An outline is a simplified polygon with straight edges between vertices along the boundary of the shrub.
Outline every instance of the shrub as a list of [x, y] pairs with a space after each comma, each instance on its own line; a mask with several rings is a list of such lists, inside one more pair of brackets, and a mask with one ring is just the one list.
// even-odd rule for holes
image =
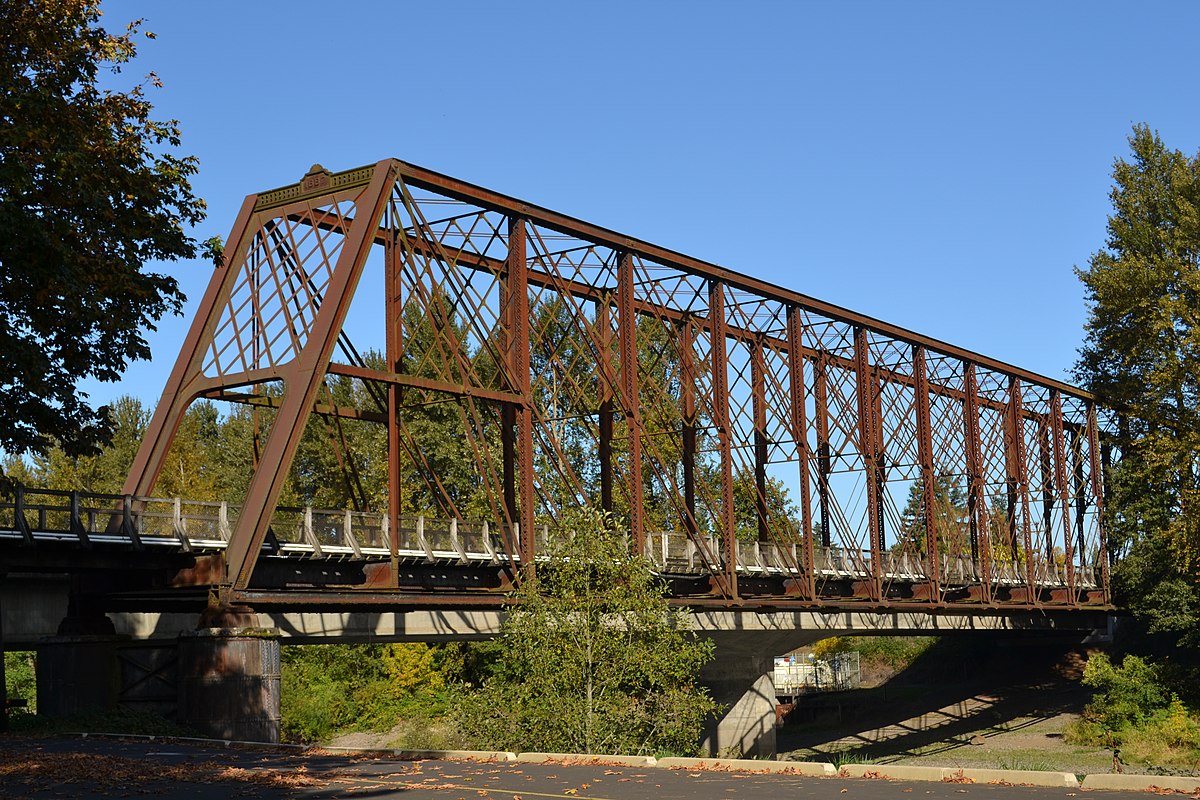
[[31, 651], [5, 651], [4, 657], [7, 697], [11, 699], [20, 699], [26, 702], [23, 713], [36, 714], [36, 703], [35, 654]]
[[458, 721], [477, 746], [488, 749], [591, 753], [657, 754], [661, 752], [694, 753], [706, 718], [717, 710], [709, 694], [695, 685], [699, 669], [712, 655], [712, 644], [695, 636], [684, 613], [666, 603], [665, 588], [645, 559], [632, 556], [608, 517], [583, 514], [576, 520], [575, 537], [553, 542], [547, 560], [538, 563], [536, 574], [524, 576], [517, 594], [519, 601], [503, 623], [496, 663], [458, 711]]
[[1173, 698], [1160, 681], [1157, 667], [1134, 655], [1126, 655], [1119, 668], [1114, 665], [1105, 653], [1094, 653], [1089, 658], [1084, 671], [1083, 684], [1098, 689], [1085, 710], [1085, 716], [1109, 730], [1117, 730], [1144, 725], [1153, 713], [1168, 706]]
[[1073, 744], [1096, 745], [1118, 749], [1125, 762], [1159, 768], [1181, 768], [1193, 770], [1200, 766], [1200, 721], [1181, 699], [1166, 687], [1162, 667], [1128, 654], [1117, 667], [1105, 654], [1092, 654], [1085, 668], [1083, 683], [1098, 690], [1079, 721], [1069, 726], [1065, 732], [1067, 741]]
[[[412, 747], [421, 737], [421, 727], [433, 730], [454, 704], [457, 690], [448, 681], [442, 669], [460, 669], [453, 658], [445, 659], [440, 648], [421, 643], [383, 645], [296, 645], [283, 647], [281, 709], [283, 738], [288, 741], [310, 742], [327, 740], [342, 732], [357, 730], [387, 730], [406, 719], [406, 739]], [[451, 734], [441, 733], [443, 739]]]

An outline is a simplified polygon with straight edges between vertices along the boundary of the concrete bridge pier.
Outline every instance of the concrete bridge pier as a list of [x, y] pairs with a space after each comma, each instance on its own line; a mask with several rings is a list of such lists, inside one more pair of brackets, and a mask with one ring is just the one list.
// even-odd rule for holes
[[179, 637], [179, 721], [212, 738], [277, 743], [280, 739], [281, 634], [277, 628], [258, 627], [258, 617], [248, 608], [210, 609], [203, 614], [198, 630], [181, 633]]
[[274, 627], [260, 627], [258, 616], [247, 609], [211, 609], [203, 614], [195, 630], [172, 631], [169, 637], [135, 640], [128, 635], [117, 635], [108, 616], [87, 613], [88, 604], [72, 600], [56, 635], [37, 639], [38, 714], [61, 717], [112, 710], [120, 706], [158, 712], [201, 734], [212, 738], [277, 743], [280, 737], [280, 631]]
[[718, 650], [716, 658], [701, 671], [700, 684], [708, 689], [715, 701], [725, 707], [724, 714], [707, 724], [702, 745], [702, 752], [715, 757], [773, 757], [776, 752], [776, 702], [773, 675], [773, 656], [735, 655]]
[[55, 635], [42, 638], [36, 644], [36, 666], [37, 706], [39, 714], [54, 717], [62, 717], [112, 709], [117, 706], [120, 693], [120, 677], [117, 654], [117, 647], [130, 638], [117, 634], [111, 620], [100, 611], [91, 596], [81, 591], [79, 579], [72, 579], [72, 586], [67, 598], [66, 612], [59, 623]]
[[774, 657], [823, 638], [829, 634], [800, 631], [776, 632], [737, 630], [717, 631], [709, 629], [702, 633], [716, 642], [715, 658], [701, 669], [699, 682], [725, 710], [718, 718], [707, 723], [701, 750], [711, 756], [757, 758], [773, 758], [776, 754], [776, 698], [774, 682]]

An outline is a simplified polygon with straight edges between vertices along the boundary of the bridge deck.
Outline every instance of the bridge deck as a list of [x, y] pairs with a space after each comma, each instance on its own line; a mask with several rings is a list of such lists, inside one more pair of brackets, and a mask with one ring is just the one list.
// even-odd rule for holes
[[[197, 559], [224, 553], [241, 507], [234, 504], [166, 498], [29, 490], [16, 502], [0, 503], [0, 548], [83, 549], [173, 553]], [[391, 563], [387, 515], [368, 512], [281, 507], [276, 511], [269, 539], [262, 546], [260, 559], [366, 565]], [[520, 566], [520, 554], [504, 552], [504, 539], [488, 521], [470, 521], [406, 515], [397, 532], [397, 564], [407, 568], [454, 568], [460, 570], [512, 570]], [[1031, 598], [1043, 597], [1049, 605], [1082, 605], [1100, 607], [1097, 576], [1091, 569], [1076, 573], [1075, 579], [1084, 594], [1074, 599], [1064, 594], [1068, 586], [1065, 565], [1048, 561], [1035, 564], [1036, 594], [1028, 593], [1026, 566], [1020, 560], [991, 565], [992, 587], [1012, 591], [1012, 604], [1027, 605]], [[829, 585], [826, 601], [858, 606], [853, 587], [875, 575], [869, 550], [817, 547], [814, 574], [817, 583]], [[684, 580], [702, 578], [711, 572], [692, 540], [681, 532], [657, 532], [646, 534], [644, 556], [662, 576]], [[759, 578], [781, 586], [798, 575], [798, 544], [782, 545], [775, 542], [739, 541], [736, 571], [747, 578]], [[879, 571], [891, 588], [890, 597], [897, 600], [912, 599], [912, 590], [929, 582], [929, 560], [903, 551], [882, 553]], [[982, 579], [978, 563], [968, 554], [943, 554], [937, 559], [939, 584], [963, 590], [962, 601], [972, 603]], [[539, 554], [548, 552], [551, 529], [542, 525], [537, 532]], [[720, 552], [716, 535], [706, 537], [713, 551]], [[29, 502], [28, 495], [37, 496], [41, 502]]]

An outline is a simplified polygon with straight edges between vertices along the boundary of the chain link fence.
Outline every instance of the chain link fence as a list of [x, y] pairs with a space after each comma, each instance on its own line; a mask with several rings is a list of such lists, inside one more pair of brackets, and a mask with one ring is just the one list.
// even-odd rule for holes
[[861, 680], [860, 655], [856, 650], [836, 654], [825, 660], [810, 660], [802, 656], [788, 656], [775, 659], [774, 674], [775, 692], [778, 697], [795, 697], [801, 695], [821, 692], [840, 691], [858, 688]]

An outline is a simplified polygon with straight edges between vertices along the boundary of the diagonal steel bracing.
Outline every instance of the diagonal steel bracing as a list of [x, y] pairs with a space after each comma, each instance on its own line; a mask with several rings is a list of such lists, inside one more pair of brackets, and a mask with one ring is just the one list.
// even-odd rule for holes
[[[586, 504], [613, 514], [639, 552], [704, 564], [707, 583], [691, 591], [726, 602], [996, 604], [1077, 606], [1108, 603], [1099, 412], [1090, 396], [1072, 386], [691, 257], [397, 160], [335, 174], [315, 166], [299, 183], [246, 198], [125, 485], [129, 496], [149, 496], [189, 403], [201, 397], [251, 404], [274, 415], [226, 549], [222, 590], [229, 598], [247, 590], [306, 424], [316, 414], [343, 445], [342, 419], [386, 428], [386, 540], [391, 572], [362, 589], [396, 589], [402, 531], [417, 499], [458, 526], [467, 508], [484, 509], [512, 573], [536, 560], [544, 531], [558, 527], [572, 508]], [[436, 406], [445, 429], [470, 457], [469, 475], [445, 473], [423, 448], [418, 428]], [[363, 293], [383, 335], [379, 360], [369, 362], [350, 341], [349, 308]], [[336, 400], [326, 384], [336, 378], [363, 387], [361, 407]], [[688, 542], [686, 551], [669, 552], [667, 532]], [[366, 498], [358, 472], [348, 484]]]

